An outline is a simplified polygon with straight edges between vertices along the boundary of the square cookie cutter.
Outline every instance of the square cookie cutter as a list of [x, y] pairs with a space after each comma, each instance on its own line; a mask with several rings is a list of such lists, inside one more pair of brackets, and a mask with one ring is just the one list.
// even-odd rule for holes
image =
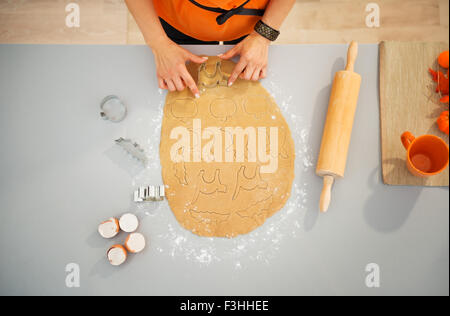
[[160, 201], [164, 200], [165, 196], [165, 189], [164, 185], [159, 185], [155, 186], [149, 185], [151, 186], [143, 186], [138, 188], [134, 193], [134, 201], [137, 202]]

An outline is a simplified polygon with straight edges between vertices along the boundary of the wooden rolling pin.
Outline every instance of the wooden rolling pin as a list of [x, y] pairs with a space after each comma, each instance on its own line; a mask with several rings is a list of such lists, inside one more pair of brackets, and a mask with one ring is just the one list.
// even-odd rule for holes
[[345, 71], [340, 71], [336, 73], [333, 84], [328, 108], [327, 117], [323, 133], [319, 157], [316, 170], [316, 174], [323, 177], [323, 189], [321, 194], [319, 207], [321, 212], [327, 212], [331, 198], [331, 189], [335, 178], [343, 178], [345, 171], [347, 156], [358, 98], [361, 81], [361, 76], [354, 72], [354, 65], [358, 52], [358, 46], [356, 42], [352, 42], [349, 47], [347, 57], [347, 65]]

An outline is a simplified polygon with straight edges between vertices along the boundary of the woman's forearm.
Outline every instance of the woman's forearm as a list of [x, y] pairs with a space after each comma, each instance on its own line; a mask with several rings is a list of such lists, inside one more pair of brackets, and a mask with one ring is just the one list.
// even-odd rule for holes
[[296, 0], [271, 0], [268, 4], [264, 15], [262, 21], [271, 27], [275, 29], [279, 30], [283, 22], [292, 8]]
[[158, 47], [156, 46], [163, 41], [167, 41], [168, 37], [162, 27], [157, 14], [156, 13], [152, 0], [125, 0], [129, 10], [133, 16], [140, 29], [147, 44], [152, 48]]

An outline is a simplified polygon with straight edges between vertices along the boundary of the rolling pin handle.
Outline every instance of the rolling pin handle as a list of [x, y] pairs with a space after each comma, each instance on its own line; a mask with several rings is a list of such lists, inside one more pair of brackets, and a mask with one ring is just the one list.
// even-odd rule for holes
[[324, 176], [323, 181], [323, 187], [320, 199], [319, 210], [323, 213], [327, 212], [328, 208], [330, 204], [331, 196], [331, 189], [334, 181], [334, 177], [332, 176]]
[[348, 49], [347, 58], [347, 65], [345, 70], [353, 72], [354, 70], [354, 66], [358, 53], [358, 46], [357, 42], [353, 41], [352, 41]]

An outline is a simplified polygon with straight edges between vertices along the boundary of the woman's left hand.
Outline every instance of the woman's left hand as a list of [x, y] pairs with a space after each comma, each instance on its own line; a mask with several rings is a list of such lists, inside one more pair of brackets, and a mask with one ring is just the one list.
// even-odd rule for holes
[[240, 60], [236, 65], [229, 79], [228, 84], [230, 87], [239, 76], [241, 79], [257, 81], [262, 78], [266, 77], [268, 57], [268, 52], [270, 41], [254, 31], [251, 34], [226, 53], [219, 55], [220, 58], [225, 59], [230, 59], [237, 55], [240, 55]]

